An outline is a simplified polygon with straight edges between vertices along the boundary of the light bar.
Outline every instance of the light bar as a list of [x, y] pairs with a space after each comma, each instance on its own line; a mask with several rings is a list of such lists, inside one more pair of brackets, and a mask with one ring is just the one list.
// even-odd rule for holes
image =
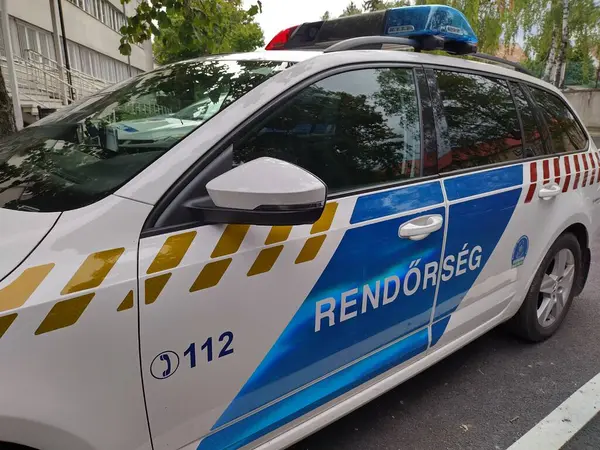
[[443, 49], [450, 52], [463, 54], [476, 52], [477, 39], [465, 16], [459, 11], [451, 7], [440, 5], [420, 5], [414, 6], [402, 7], [330, 20], [306, 23], [282, 31], [267, 45], [266, 50], [311, 48], [324, 49], [337, 42], [352, 38], [370, 36], [382, 36], [405, 37], [415, 40], [418, 45], [415, 50], [424, 50]]
[[395, 8], [388, 10], [387, 19], [385, 29], [385, 34], [391, 36], [398, 36], [414, 38], [421, 36], [438, 36], [447, 40], [469, 43], [473, 45], [477, 45], [478, 41], [472, 29], [465, 16], [459, 11], [451, 7], [438, 5], [421, 5]]

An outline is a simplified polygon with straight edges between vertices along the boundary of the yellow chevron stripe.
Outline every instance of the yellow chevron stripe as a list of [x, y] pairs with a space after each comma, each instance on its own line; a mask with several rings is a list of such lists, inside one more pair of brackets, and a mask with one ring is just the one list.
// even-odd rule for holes
[[312, 234], [328, 231], [331, 226], [337, 210], [338, 204], [337, 202], [328, 202], [325, 206], [323, 212], [321, 216], [313, 225], [310, 232]]
[[147, 274], [150, 274], [166, 270], [172, 269], [178, 266], [181, 262], [197, 234], [197, 231], [191, 231], [186, 233], [170, 236], [165, 242], [157, 255], [147, 270]]
[[117, 309], [117, 312], [124, 311], [133, 308], [134, 304], [134, 299], [133, 290], [130, 290], [121, 303]]
[[[326, 234], [312, 237], [307, 240], [304, 245], [294, 263], [298, 264], [311, 261], [316, 257], [326, 238]], [[329, 230], [333, 222], [338, 206], [338, 202], [330, 202], [325, 205], [324, 210], [320, 218], [313, 225], [310, 232], [311, 234], [322, 233]]]
[[317, 255], [326, 238], [326, 234], [320, 234], [322, 235], [315, 236], [308, 239], [299, 254], [296, 260], [295, 259], [295, 264], [298, 264], [310, 261], [312, 261]]
[[55, 304], [35, 332], [35, 335], [39, 335], [70, 326], [76, 323], [95, 295], [96, 294], [93, 293], [61, 301]]
[[205, 265], [193, 284], [190, 289], [190, 292], [194, 292], [200, 290], [216, 286], [219, 282], [233, 259], [229, 258], [227, 259], [211, 262]]
[[265, 241], [265, 245], [268, 245], [286, 241], [291, 233], [292, 226], [273, 226], [270, 231]]
[[164, 288], [173, 273], [166, 273], [145, 280], [145, 304], [149, 305], [150, 304], [154, 303]]
[[211, 255], [212, 258], [215, 258], [232, 254], [238, 251], [249, 229], [250, 225], [227, 225], [221, 237], [215, 247]]
[[46, 277], [55, 265], [53, 262], [49, 264], [32, 267], [25, 270], [11, 283], [7, 286], [0, 290], [0, 312], [21, 307], [29, 298]]
[[101, 284], [124, 251], [124, 248], [118, 248], [116, 249], [106, 250], [89, 255], [60, 293], [63, 295], [97, 287]]
[[267, 272], [271, 270], [284, 247], [285, 246], [281, 245], [262, 249], [257, 258], [247, 274], [248, 277], [256, 275]]
[[0, 338], [1, 338], [12, 324], [17, 317], [18, 313], [14, 313], [1, 317], [0, 318]]

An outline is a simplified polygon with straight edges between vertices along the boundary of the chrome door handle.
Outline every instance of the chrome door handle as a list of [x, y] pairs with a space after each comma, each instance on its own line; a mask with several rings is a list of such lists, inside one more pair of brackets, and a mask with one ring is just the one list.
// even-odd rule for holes
[[411, 240], [418, 241], [424, 239], [433, 232], [440, 230], [443, 224], [443, 217], [438, 214], [430, 215], [418, 217], [402, 224], [399, 228], [398, 234], [400, 238], [407, 238]]
[[542, 199], [547, 200], [554, 197], [558, 196], [561, 192], [562, 191], [560, 186], [559, 185], [555, 183], [551, 183], [546, 185], [541, 188], [538, 194], [538, 196]]

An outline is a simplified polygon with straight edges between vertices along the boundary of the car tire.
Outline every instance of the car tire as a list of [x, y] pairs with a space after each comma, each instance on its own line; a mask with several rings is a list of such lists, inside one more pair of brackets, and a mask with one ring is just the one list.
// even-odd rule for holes
[[541, 263], [534, 278], [527, 295], [517, 314], [508, 323], [510, 330], [520, 337], [532, 342], [538, 342], [548, 339], [557, 331], [568, 312], [576, 292], [576, 288], [582, 269], [582, 252], [577, 238], [572, 233], [565, 233], [558, 238], [551, 247]]

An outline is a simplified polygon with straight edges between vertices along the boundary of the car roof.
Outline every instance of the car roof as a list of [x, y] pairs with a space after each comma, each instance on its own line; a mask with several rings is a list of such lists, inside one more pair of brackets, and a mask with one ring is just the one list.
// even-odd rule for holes
[[253, 52], [225, 54], [209, 56], [201, 59], [208, 60], [251, 60], [274, 61], [300, 63], [315, 58], [321, 59], [326, 58], [344, 59], [346, 63], [367, 62], [374, 62], [378, 61], [443, 66], [451, 68], [484, 72], [501, 76], [519, 79], [523, 81], [542, 86], [549, 90], [560, 93], [556, 87], [540, 79], [502, 65], [470, 60], [451, 56], [407, 51], [389, 50], [349, 50], [341, 52], [326, 53], [316, 50], [261, 50]]
[[274, 51], [258, 50], [253, 52], [220, 54], [205, 56], [205, 57], [189, 60], [189, 62], [201, 60], [218, 61], [232, 61], [230, 60], [242, 61], [246, 60], [251, 61], [264, 61], [299, 62], [324, 54], [320, 51], [302, 50], [278, 50]]

